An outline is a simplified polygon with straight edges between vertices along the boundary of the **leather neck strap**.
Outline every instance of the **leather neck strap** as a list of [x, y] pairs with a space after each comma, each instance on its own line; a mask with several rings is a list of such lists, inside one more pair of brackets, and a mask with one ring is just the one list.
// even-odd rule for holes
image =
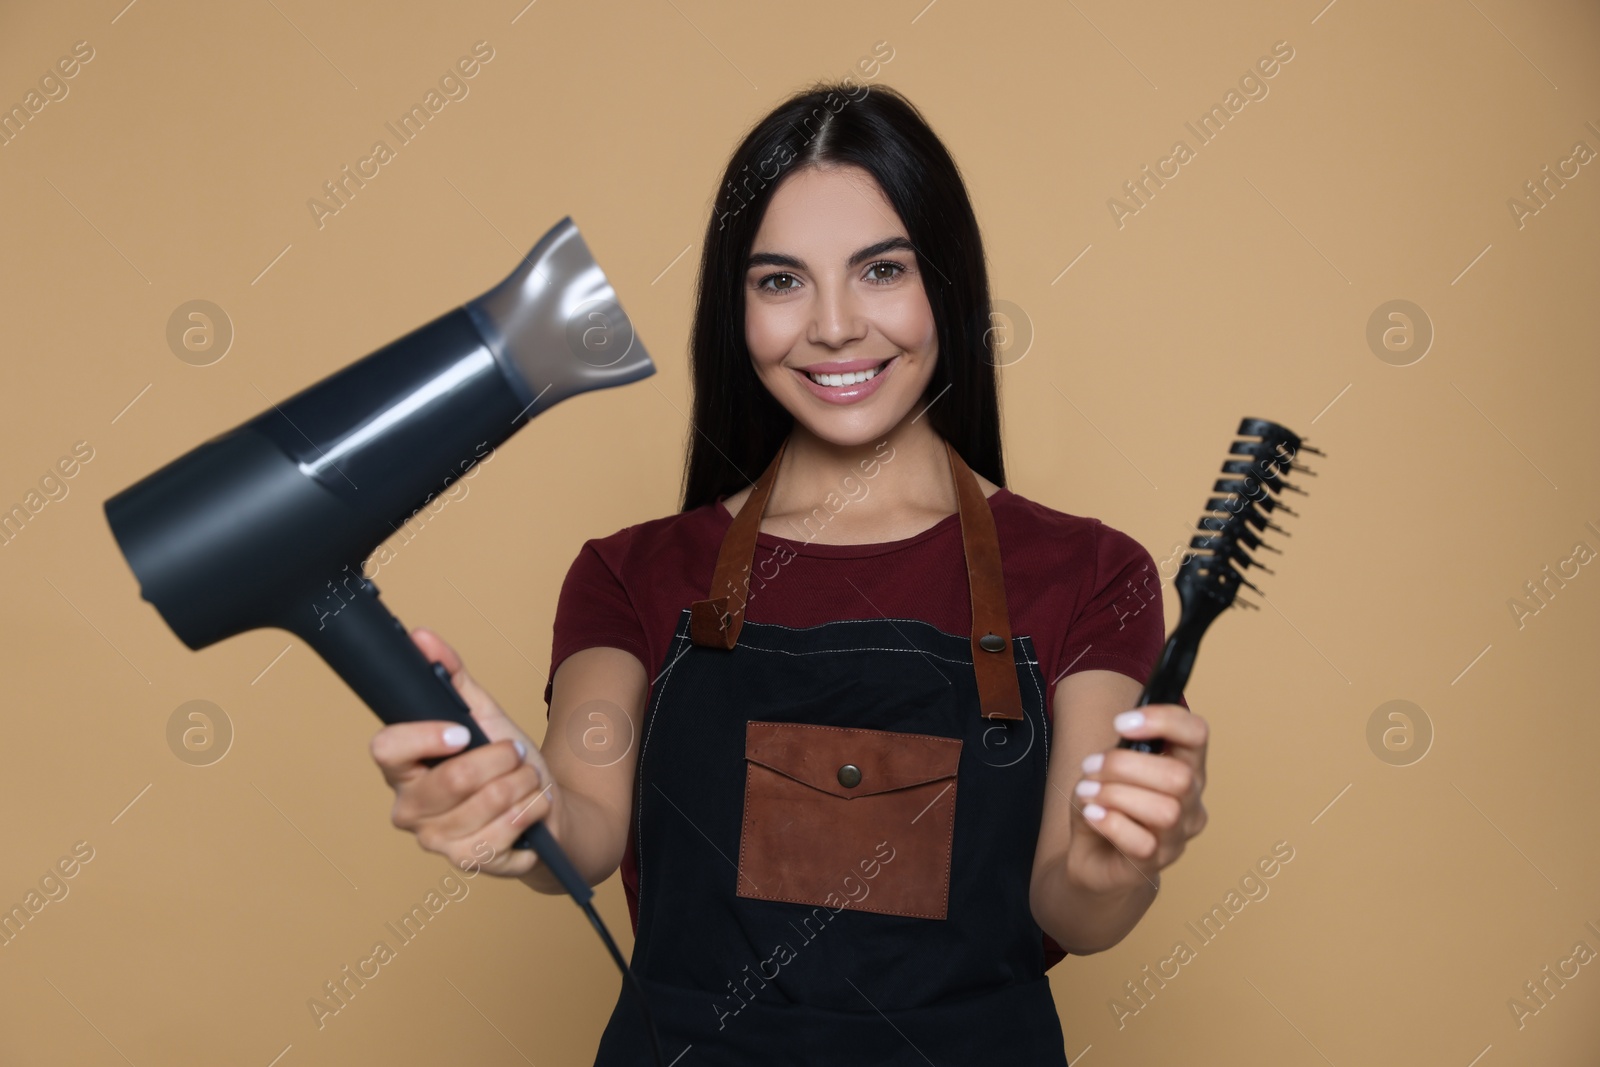
[[[987, 719], [1021, 720], [1023, 716], [1007, 610], [1000, 551], [992, 512], [975, 476], [947, 439], [944, 443], [957, 494], [972, 613], [972, 653], [980, 699], [980, 715]], [[691, 640], [698, 646], [733, 649], [742, 625], [750, 572], [760, 525], [788, 441], [786, 437], [735, 517], [721, 544], [708, 598], [691, 603]]]

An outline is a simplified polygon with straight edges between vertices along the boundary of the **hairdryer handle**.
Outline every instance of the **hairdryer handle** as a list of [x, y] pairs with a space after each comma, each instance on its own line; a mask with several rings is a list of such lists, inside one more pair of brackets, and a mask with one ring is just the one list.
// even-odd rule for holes
[[[401, 623], [380, 600], [376, 584], [361, 576], [343, 581], [332, 597], [323, 597], [320, 605], [313, 602], [300, 618], [280, 621], [282, 627], [303, 638], [386, 724], [441, 720], [461, 724], [471, 734], [465, 752], [490, 742], [455, 688], [444, 665], [428, 661]], [[583, 905], [594, 895], [542, 821], [527, 828], [512, 847], [532, 849], [579, 905]], [[422, 761], [431, 767], [451, 757], [432, 757]]]

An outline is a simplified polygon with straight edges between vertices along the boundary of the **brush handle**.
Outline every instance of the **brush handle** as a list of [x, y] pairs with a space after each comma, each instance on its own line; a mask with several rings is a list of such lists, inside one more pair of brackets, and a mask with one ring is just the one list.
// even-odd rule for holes
[[[385, 723], [450, 720], [466, 728], [471, 737], [463, 753], [490, 742], [451, 681], [447, 668], [426, 658], [403, 626], [381, 601], [376, 585], [349, 566], [330, 596], [323, 588], [301, 605], [290, 604], [278, 625], [304, 639]], [[512, 846], [533, 850], [580, 906], [594, 895], [542, 821], [527, 828]], [[454, 756], [424, 759], [430, 767]]]
[[[1200, 639], [1211, 619], [1186, 612], [1166, 642], [1160, 656], [1135, 705], [1139, 707], [1154, 703], [1171, 704], [1179, 703], [1195, 662]], [[1116, 747], [1154, 754], [1162, 753], [1166, 747], [1162, 738], [1140, 739], [1120, 738]]]

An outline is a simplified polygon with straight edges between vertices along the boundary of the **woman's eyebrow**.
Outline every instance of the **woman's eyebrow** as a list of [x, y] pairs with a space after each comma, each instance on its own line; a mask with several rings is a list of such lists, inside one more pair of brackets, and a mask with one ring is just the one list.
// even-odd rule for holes
[[[851, 255], [846, 263], [846, 267], [854, 267], [867, 260], [891, 251], [914, 251], [914, 247], [906, 236], [895, 236], [877, 242], [861, 249]], [[808, 269], [804, 261], [794, 256], [773, 252], [762, 252], [752, 254], [747, 262], [747, 270], [760, 266], [773, 266], [804, 270]]]

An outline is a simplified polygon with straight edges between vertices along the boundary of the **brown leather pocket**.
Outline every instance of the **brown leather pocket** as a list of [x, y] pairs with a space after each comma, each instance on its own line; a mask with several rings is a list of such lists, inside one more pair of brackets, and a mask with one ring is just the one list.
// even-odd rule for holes
[[943, 920], [947, 915], [957, 776], [962, 739], [915, 733], [750, 720], [747, 724], [745, 797], [736, 892], [738, 896]]

